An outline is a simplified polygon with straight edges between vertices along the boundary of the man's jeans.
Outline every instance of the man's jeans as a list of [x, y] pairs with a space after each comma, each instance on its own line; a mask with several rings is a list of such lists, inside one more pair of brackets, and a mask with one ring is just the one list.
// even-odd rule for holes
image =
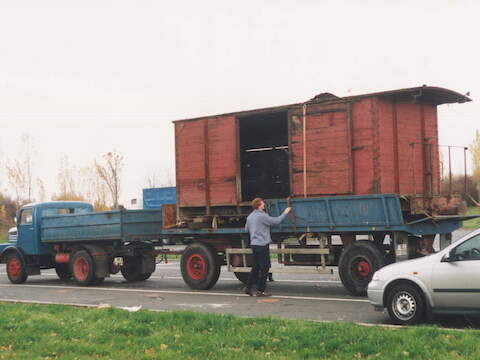
[[252, 289], [253, 285], [257, 284], [257, 290], [261, 292], [265, 291], [267, 275], [268, 275], [269, 263], [269, 245], [263, 246], [255, 245], [251, 245], [253, 262], [252, 267], [248, 281], [247, 285], [247, 289], [250, 290]]

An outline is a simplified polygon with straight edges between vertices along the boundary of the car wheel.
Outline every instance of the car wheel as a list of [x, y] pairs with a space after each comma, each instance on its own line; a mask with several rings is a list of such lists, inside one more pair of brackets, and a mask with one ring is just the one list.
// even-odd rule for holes
[[387, 299], [387, 309], [392, 322], [399, 325], [410, 325], [418, 323], [423, 320], [425, 313], [425, 301], [421, 292], [414, 286], [407, 284], [402, 284], [396, 286], [389, 291]]

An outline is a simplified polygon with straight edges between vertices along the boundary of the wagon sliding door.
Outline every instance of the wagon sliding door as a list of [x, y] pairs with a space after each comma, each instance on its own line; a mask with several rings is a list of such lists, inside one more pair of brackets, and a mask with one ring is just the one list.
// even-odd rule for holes
[[307, 126], [303, 131], [304, 121], [303, 114], [296, 112], [291, 114], [290, 122], [291, 162], [292, 192], [293, 196], [317, 196], [335, 194], [352, 194], [352, 158], [349, 116], [346, 109], [334, 109], [317, 112], [307, 112], [305, 121]]

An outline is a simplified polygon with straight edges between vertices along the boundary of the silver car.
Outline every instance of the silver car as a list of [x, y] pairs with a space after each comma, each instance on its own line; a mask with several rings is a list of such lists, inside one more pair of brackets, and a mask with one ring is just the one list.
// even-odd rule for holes
[[373, 306], [378, 310], [387, 309], [392, 322], [396, 324], [411, 324], [418, 323], [427, 316], [437, 313], [447, 313], [480, 314], [480, 229], [474, 231], [437, 253], [425, 257], [393, 264], [380, 269], [373, 276], [372, 280], [368, 286], [368, 296]]

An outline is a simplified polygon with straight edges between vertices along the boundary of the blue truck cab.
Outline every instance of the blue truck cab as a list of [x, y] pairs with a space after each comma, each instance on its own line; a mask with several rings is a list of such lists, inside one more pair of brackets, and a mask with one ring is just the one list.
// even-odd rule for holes
[[[41, 241], [41, 219], [46, 216], [89, 213], [93, 212], [93, 208], [91, 204], [84, 202], [80, 202], [58, 201], [59, 202], [51, 202], [33, 203], [23, 206], [20, 210], [17, 217], [17, 238], [4, 244], [0, 244], [0, 262], [7, 263], [7, 272], [12, 282], [21, 281], [25, 276], [39, 274], [40, 269], [56, 267], [52, 257], [52, 245]], [[20, 275], [18, 279], [15, 278]]]
[[27, 204], [20, 209], [17, 219], [18, 241], [0, 245], [0, 262], [6, 263], [7, 274], [11, 282], [16, 284], [25, 282], [29, 275], [40, 275], [41, 270], [54, 268], [59, 278], [65, 280], [73, 278], [76, 283], [83, 286], [98, 285], [107, 277], [120, 271], [127, 281], [143, 281], [150, 277], [155, 269], [154, 243], [161, 241], [162, 229], [162, 209], [152, 209], [128, 210], [122, 208], [115, 210], [95, 212], [91, 204], [84, 202], [59, 201]]

